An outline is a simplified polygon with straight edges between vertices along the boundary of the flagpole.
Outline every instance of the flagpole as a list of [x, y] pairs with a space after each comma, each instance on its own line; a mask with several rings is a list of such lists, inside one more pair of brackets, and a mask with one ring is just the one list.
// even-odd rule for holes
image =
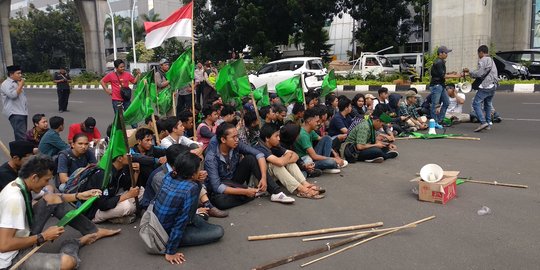
[[259, 123], [259, 128], [263, 127], [262, 126], [262, 121], [264, 121], [264, 120], [263, 118], [261, 122], [260, 117], [260, 115], [259, 114], [257, 105], [254, 97], [253, 92], [251, 92], [251, 97], [253, 104], [257, 119], [259, 119], [260, 120]]
[[[197, 142], [196, 125], [195, 102], [195, 86], [194, 81], [192, 81], [191, 86], [192, 107], [193, 127], [193, 140]], [[192, 62], [192, 66], [195, 67], [194, 58], [195, 57], [194, 50], [194, 1], [192, 1], [192, 13], [191, 11], [192, 18], [191, 22], [192, 26], [191, 33], [191, 51], [192, 55], [191, 58]]]
[[[124, 140], [124, 144], [126, 148], [127, 153], [128, 165], [131, 182], [131, 187], [136, 187], [137, 183], [137, 182], [134, 176], [132, 157], [129, 150], [129, 146], [126, 128], [123, 114], [124, 110], [123, 106], [120, 102], [117, 107], [118, 119], [120, 125], [122, 129], [122, 133]], [[134, 198], [136, 206], [136, 213], [140, 213], [140, 207], [139, 203], [138, 196], [135, 196]]]
[[156, 143], [159, 144], [160, 144], [159, 131], [158, 133], [156, 118], [155, 120], [155, 116], [153, 113], [151, 117], [152, 121], [152, 125], [156, 138]]
[[[304, 88], [305, 78], [304, 79], [305, 74], [303, 72], [300, 77], [301, 82], [300, 82], [302, 87], [302, 91], [304, 107], [307, 111], [306, 99], [305, 96]], [[307, 84], [306, 87], [307, 89]]]

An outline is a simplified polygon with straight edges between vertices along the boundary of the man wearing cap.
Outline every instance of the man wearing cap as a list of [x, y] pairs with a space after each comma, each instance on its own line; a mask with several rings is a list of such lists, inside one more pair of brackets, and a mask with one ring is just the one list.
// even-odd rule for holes
[[417, 130], [422, 130], [427, 128], [427, 118], [419, 115], [417, 107], [417, 99], [422, 97], [413, 90], [408, 90], [405, 95], [405, 101], [400, 103], [399, 106], [398, 114], [402, 121], [407, 122], [408, 126], [413, 128]]
[[69, 75], [64, 67], [61, 67], [58, 73], [55, 73], [54, 77], [54, 81], [57, 85], [58, 105], [59, 111], [60, 113], [64, 112], [68, 112], [67, 108], [69, 99], [70, 91], [70, 87], [69, 83], [71, 82], [71, 79]]
[[391, 118], [380, 110], [376, 109], [368, 119], [362, 122], [353, 128], [340, 148], [340, 154], [350, 162], [362, 161], [370, 163], [381, 163], [387, 159], [398, 157], [397, 147], [393, 144], [377, 140], [376, 131], [382, 128], [384, 123], [391, 123]]
[[24, 162], [33, 154], [33, 150], [34, 146], [33, 143], [26, 141], [13, 141], [9, 143], [10, 153], [11, 159], [0, 166], [0, 191], [9, 183], [15, 180], [18, 176], [18, 172]]
[[11, 65], [7, 67], [8, 77], [1, 85], [0, 90], [0, 94], [2, 98], [3, 108], [3, 114], [7, 116], [14, 131], [15, 140], [25, 140], [25, 134], [27, 130], [27, 123], [28, 111], [27, 100], [24, 90], [23, 92], [24, 81], [22, 77], [22, 72], [20, 66]]
[[85, 121], [81, 123], [77, 123], [70, 125], [69, 130], [69, 131], [67, 139], [69, 144], [70, 142], [71, 145], [73, 137], [78, 133], [85, 133], [87, 136], [89, 141], [93, 141], [96, 143], [101, 139], [101, 135], [99, 131], [95, 126], [96, 126], [96, 120], [92, 117], [88, 117]]
[[[446, 113], [449, 103], [449, 98], [445, 90], [445, 78], [458, 78], [462, 76], [460, 74], [452, 75], [446, 74], [446, 69], [445, 60], [448, 55], [448, 53], [453, 51], [445, 46], [440, 46], [437, 51], [438, 55], [437, 59], [434, 63], [431, 69], [431, 77], [430, 84], [431, 96], [430, 117], [436, 121], [435, 128], [442, 129], [442, 122]], [[437, 107], [442, 103], [440, 109], [437, 114]]]

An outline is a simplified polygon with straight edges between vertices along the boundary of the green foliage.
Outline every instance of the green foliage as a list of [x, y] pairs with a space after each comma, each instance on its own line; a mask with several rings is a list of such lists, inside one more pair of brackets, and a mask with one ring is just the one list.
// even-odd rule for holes
[[42, 71], [44, 72], [30, 73], [26, 73], [25, 71], [24, 76], [25, 80], [31, 82], [50, 82], [53, 80], [53, 76], [47, 71]]
[[183, 52], [190, 48], [190, 43], [184, 43], [175, 38], [170, 38], [165, 41], [160, 47], [154, 48], [154, 55], [152, 60], [156, 62], [164, 58], [172, 62], [176, 60]]
[[344, 11], [348, 12], [355, 20], [359, 21], [358, 29], [355, 34], [355, 38], [359, 41], [361, 51], [376, 51], [390, 46], [394, 46], [394, 50], [397, 50], [398, 46], [405, 44], [409, 37], [410, 33], [411, 19], [411, 15], [408, 9], [409, 0], [390, 0], [382, 1], [372, 0], [368, 1], [362, 0], [343, 0]]
[[80, 75], [72, 77], [72, 85], [75, 84], [99, 84], [99, 80], [103, 77], [98, 74], [94, 72], [84, 72], [80, 74]]
[[24, 16], [20, 12], [15, 18], [11, 18], [9, 22], [14, 62], [23, 66], [24, 72], [40, 72], [52, 68], [59, 68], [60, 66], [75, 67], [84, 67], [85, 63], [84, 58], [85, 52], [82, 31], [76, 7], [73, 1], [60, 1], [55, 8], [49, 7], [44, 11], [36, 9], [34, 5], [30, 3], [28, 15]]
[[[144, 41], [140, 41], [135, 44], [135, 49], [137, 56], [137, 61], [140, 62], [150, 62], [154, 60], [155, 54], [154, 49], [147, 49], [145, 45]], [[128, 61], [133, 61], [133, 50], [130, 50], [130, 51], [126, 57]]]
[[269, 57], [261, 56], [257, 56], [253, 58], [253, 63], [246, 63], [245, 66], [247, 71], [257, 71], [261, 69], [263, 65], [264, 65], [270, 61], [270, 59]]
[[426, 79], [429, 81], [429, 79], [431, 76], [430, 74], [431, 68], [438, 57], [438, 53], [437, 52], [438, 48], [437, 46], [433, 48], [432, 52], [428, 52], [424, 53], [424, 67], [425, 69], [424, 76], [423, 80]]

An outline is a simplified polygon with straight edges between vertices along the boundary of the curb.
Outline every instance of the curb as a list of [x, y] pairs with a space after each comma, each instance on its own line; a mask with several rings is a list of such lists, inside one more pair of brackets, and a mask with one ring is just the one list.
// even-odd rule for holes
[[[407, 90], [412, 87], [416, 88], [420, 92], [429, 92], [429, 86], [424, 84], [420, 84], [416, 85], [412, 84], [413, 85], [384, 85], [380, 86], [364, 85], [338, 85], [337, 88], [338, 91], [345, 91], [362, 92], [373, 91], [375, 92], [382, 87], [388, 88], [389, 92], [403, 92]], [[496, 91], [499, 92], [530, 93], [540, 93], [540, 84], [515, 84], [513, 85], [499, 85]]]

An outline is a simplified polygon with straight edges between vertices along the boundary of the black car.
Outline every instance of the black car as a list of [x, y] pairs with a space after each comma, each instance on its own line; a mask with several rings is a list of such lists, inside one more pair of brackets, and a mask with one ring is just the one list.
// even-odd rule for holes
[[496, 55], [493, 59], [497, 68], [498, 74], [499, 79], [503, 80], [516, 79], [529, 79], [530, 75], [528, 69], [524, 65], [507, 61], [500, 57]]
[[530, 76], [535, 79], [540, 79], [540, 50], [528, 49], [527, 50], [505, 51], [497, 52], [496, 54], [505, 60], [511, 62], [515, 63], [519, 63], [526, 66], [530, 72]]

